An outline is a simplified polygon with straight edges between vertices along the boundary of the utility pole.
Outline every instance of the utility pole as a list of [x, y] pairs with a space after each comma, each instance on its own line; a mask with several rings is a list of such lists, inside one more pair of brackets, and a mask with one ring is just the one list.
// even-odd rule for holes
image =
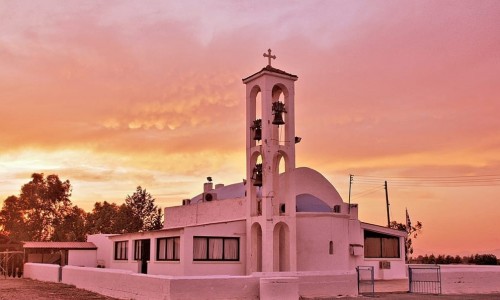
[[348, 206], [348, 214], [350, 214], [351, 202], [351, 188], [353, 180], [353, 176], [352, 174], [348, 175], [350, 176], [349, 185], [349, 189]]
[[385, 189], [386, 201], [387, 215], [388, 227], [390, 227], [390, 222], [391, 224], [390, 217], [390, 207], [389, 209], [390, 203], [389, 205], [388, 190], [387, 181], [385, 181], [384, 187]]

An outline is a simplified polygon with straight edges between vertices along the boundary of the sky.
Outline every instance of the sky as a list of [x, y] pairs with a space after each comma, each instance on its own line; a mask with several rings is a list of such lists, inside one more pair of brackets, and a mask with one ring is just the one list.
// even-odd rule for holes
[[413, 223], [421, 220], [424, 229], [414, 242], [416, 254], [467, 254], [496, 251], [500, 255], [499, 215], [500, 203], [500, 1], [168, 1], [56, 1], [0, 0], [0, 202], [11, 195], [19, 195], [21, 186], [29, 181], [32, 173], [56, 174], [72, 183], [72, 202], [90, 212], [94, 203], [104, 201], [120, 203], [140, 185], [152, 194], [160, 207], [180, 205], [182, 200], [200, 193], [207, 176], [213, 176], [215, 184], [240, 182], [245, 175], [245, 86], [240, 80], [258, 71], [268, 63], [263, 54], [269, 47], [277, 57], [272, 66], [299, 76], [295, 89], [296, 133], [303, 138], [296, 148], [296, 165], [316, 169], [332, 182], [347, 203], [349, 192], [349, 175], [353, 174], [351, 201], [360, 205], [360, 217], [363, 221], [383, 225], [387, 224], [384, 181], [388, 182], [391, 219], [404, 222], [407, 208]]

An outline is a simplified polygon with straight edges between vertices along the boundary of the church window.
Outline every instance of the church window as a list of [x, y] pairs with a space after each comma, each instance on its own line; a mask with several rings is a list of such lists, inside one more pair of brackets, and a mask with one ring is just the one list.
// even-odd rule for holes
[[128, 245], [128, 241], [118, 241], [116, 242], [115, 243], [114, 256], [115, 260], [126, 260], [128, 259], [127, 252]]
[[169, 237], [167, 238], [157, 238], [157, 254], [156, 259], [159, 261], [180, 261], [180, 237]]
[[239, 238], [229, 237], [194, 237], [193, 242], [193, 260], [198, 261], [239, 261]]
[[330, 241], [329, 244], [329, 254], [332, 255], [334, 253], [333, 248], [333, 241]]
[[380, 233], [364, 230], [364, 244], [365, 258], [400, 258], [399, 237], [392, 236]]

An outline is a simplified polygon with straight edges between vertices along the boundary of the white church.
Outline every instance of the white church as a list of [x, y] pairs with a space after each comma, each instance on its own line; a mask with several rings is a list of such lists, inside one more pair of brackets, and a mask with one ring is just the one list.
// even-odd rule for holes
[[295, 144], [301, 141], [295, 134], [295, 83], [297, 76], [270, 66], [272, 57], [270, 49], [265, 55], [268, 59], [268, 65], [256, 73], [243, 79], [246, 89], [246, 180], [229, 185], [213, 184], [210, 177], [198, 194], [191, 199], [184, 199], [181, 206], [165, 208], [164, 226], [162, 230], [118, 235], [90, 235], [88, 240], [97, 246], [97, 264], [108, 269], [121, 269], [144, 274], [178, 276], [203, 276], [210, 275], [247, 276], [258, 274], [317, 274], [328, 272], [355, 272], [356, 266], [373, 266], [375, 279], [393, 279], [406, 277], [404, 240], [406, 233], [385, 227], [361, 222], [358, 218], [358, 205], [345, 203], [333, 185], [317, 171], [306, 167], [295, 167]]

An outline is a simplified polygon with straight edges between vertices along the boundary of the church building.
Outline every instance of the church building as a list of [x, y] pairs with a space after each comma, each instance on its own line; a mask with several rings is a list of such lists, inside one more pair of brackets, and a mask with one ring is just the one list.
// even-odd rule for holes
[[373, 266], [375, 279], [406, 278], [404, 240], [406, 232], [361, 222], [358, 218], [358, 205], [345, 203], [334, 186], [320, 173], [308, 167], [295, 167], [295, 146], [301, 139], [295, 135], [295, 84], [297, 76], [271, 66], [271, 59], [275, 59], [270, 50], [265, 55], [268, 59], [267, 66], [242, 80], [246, 87], [246, 180], [228, 185], [213, 183], [209, 177], [199, 194], [190, 199], [182, 200], [182, 205], [166, 208], [163, 230], [115, 235], [92, 235], [87, 238], [97, 246], [97, 260], [101, 266], [114, 269], [123, 269], [144, 274], [182, 276], [221, 275], [240, 276], [258, 273], [287, 272], [305, 273], [310, 272], [353, 271], [358, 266]]

